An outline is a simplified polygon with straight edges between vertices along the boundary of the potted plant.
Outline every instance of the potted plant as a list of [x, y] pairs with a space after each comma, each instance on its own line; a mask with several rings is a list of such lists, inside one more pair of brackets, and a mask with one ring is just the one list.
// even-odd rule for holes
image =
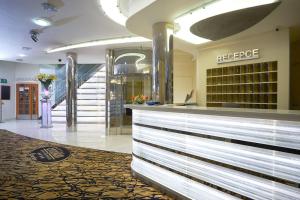
[[45, 97], [43, 98], [49, 98], [49, 89], [50, 85], [54, 82], [53, 81], [57, 79], [56, 75], [52, 74], [49, 74], [41, 73], [37, 75], [37, 79], [39, 80], [44, 89], [44, 91]]
[[148, 97], [140, 94], [136, 96], [132, 96], [132, 103], [135, 104], [144, 104], [147, 99], [148, 101]]

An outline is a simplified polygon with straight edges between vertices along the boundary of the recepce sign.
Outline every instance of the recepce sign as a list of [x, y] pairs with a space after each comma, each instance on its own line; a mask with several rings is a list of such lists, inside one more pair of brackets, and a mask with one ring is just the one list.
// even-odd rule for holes
[[242, 51], [231, 53], [226, 54], [218, 56], [217, 57], [217, 62], [218, 64], [225, 63], [240, 61], [245, 60], [255, 59], [259, 58], [259, 49], [252, 49], [248, 50]]

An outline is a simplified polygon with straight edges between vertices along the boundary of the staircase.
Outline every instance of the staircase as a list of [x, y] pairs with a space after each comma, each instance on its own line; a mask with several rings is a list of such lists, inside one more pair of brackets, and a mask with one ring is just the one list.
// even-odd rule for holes
[[[77, 124], [105, 124], [105, 112], [106, 80], [106, 76], [105, 67], [103, 67], [93, 74], [93, 76], [83, 83], [81, 85], [77, 90]], [[64, 100], [56, 106], [52, 111], [52, 120], [53, 124], [58, 123], [66, 123], [66, 100]]]

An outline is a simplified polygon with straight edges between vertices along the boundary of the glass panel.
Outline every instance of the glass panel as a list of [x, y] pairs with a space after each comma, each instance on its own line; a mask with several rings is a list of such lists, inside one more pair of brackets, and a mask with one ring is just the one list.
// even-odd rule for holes
[[32, 93], [31, 97], [32, 107], [32, 115], [36, 115], [37, 114], [36, 107], [37, 100], [36, 97], [36, 86], [34, 85], [32, 85], [32, 90], [31, 95]]
[[25, 115], [29, 115], [30, 114], [29, 111], [29, 105], [30, 107], [29, 101], [30, 103], [29, 99], [29, 95], [30, 89], [28, 86], [24, 85], [23, 85], [19, 87], [19, 114]]
[[129, 109], [124, 108], [124, 104], [132, 104], [132, 97], [137, 95], [141, 95], [150, 96], [150, 88], [151, 80], [149, 75], [137, 75], [132, 76], [117, 76], [111, 77], [110, 90], [110, 131], [109, 129], [110, 134], [127, 134], [131, 132], [127, 130], [129, 130], [131, 126], [131, 117], [132, 119], [131, 113]]

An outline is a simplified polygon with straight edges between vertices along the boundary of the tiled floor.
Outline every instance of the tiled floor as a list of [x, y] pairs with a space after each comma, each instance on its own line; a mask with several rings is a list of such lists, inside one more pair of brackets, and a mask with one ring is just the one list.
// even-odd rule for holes
[[46, 129], [40, 127], [39, 121], [35, 120], [10, 120], [0, 124], [0, 129], [4, 129], [26, 136], [47, 141], [76, 146], [111, 151], [127, 153], [131, 153], [131, 135], [105, 135], [105, 125], [86, 124], [82, 124], [78, 125], [76, 131], [67, 129], [65, 124], [54, 124], [53, 128]]

